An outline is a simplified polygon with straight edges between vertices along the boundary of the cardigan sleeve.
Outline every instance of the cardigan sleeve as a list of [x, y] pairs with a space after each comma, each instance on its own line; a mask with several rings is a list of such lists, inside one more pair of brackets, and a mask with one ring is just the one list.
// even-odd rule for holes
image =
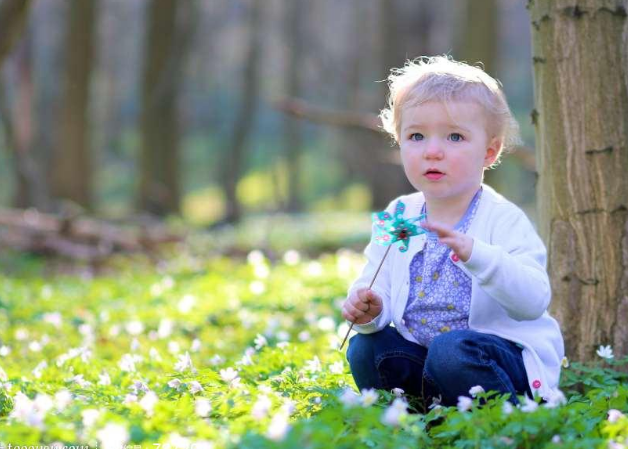
[[[391, 304], [391, 275], [392, 257], [387, 257], [383, 264], [371, 289], [382, 298], [382, 312], [370, 322], [360, 325], [355, 323], [354, 328], [357, 332], [367, 334], [377, 332], [390, 324], [392, 319]], [[367, 260], [361, 274], [353, 283], [349, 289], [348, 296], [361, 288], [368, 288], [386, 252], [387, 247], [374, 243], [375, 230], [373, 226], [370, 242], [363, 251]], [[390, 203], [386, 209], [389, 213], [393, 213], [397, 200]]]
[[473, 249], [470, 258], [465, 262], [459, 261], [478, 281], [480, 287], [503, 307], [511, 318], [520, 321], [538, 319], [547, 309], [551, 299], [551, 291], [549, 279], [546, 269], [546, 248], [525, 214], [517, 208], [514, 212], [508, 214], [496, 223], [490, 244], [474, 237]]

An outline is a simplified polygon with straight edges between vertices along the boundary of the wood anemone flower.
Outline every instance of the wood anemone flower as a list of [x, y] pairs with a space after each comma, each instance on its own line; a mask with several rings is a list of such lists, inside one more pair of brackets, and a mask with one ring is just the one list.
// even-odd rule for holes
[[[386, 211], [375, 213], [372, 216], [374, 227], [374, 242], [381, 245], [388, 247], [381, 261], [369, 286], [370, 291], [384, 262], [393, 244], [400, 241], [399, 252], [405, 252], [408, 250], [411, 237], [426, 233], [426, 230], [414, 223], [425, 219], [426, 215], [422, 213], [419, 217], [404, 219], [403, 216], [405, 209], [405, 205], [402, 201], [398, 201], [393, 215]], [[352, 322], [339, 348], [342, 349], [353, 327], [354, 323]]]

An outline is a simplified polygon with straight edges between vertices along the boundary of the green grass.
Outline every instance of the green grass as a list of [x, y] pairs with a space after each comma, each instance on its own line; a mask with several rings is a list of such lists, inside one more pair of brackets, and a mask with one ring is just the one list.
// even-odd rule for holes
[[477, 448], [608, 447], [608, 440], [623, 441], [628, 437], [628, 418], [607, 421], [608, 409], [628, 410], [627, 376], [619, 370], [626, 360], [597, 363], [591, 366], [572, 364], [562, 379], [569, 403], [552, 409], [542, 405], [530, 412], [519, 409], [504, 413], [504, 398], [493, 398], [480, 408], [476, 398], [470, 411], [462, 412], [454, 408], [433, 408], [427, 415], [389, 411], [394, 395], [381, 390], [373, 405], [346, 406], [341, 398], [347, 388], [355, 389], [344, 355], [337, 348], [346, 327], [338, 312], [347, 286], [361, 265], [361, 256], [346, 250], [310, 261], [292, 252], [287, 264], [279, 252], [274, 263], [254, 252], [247, 260], [209, 259], [183, 253], [154, 268], [125, 259], [118, 260], [115, 272], [101, 277], [62, 276], [45, 277], [46, 267], [36, 259], [20, 256], [0, 259], [0, 266], [14, 265], [0, 280], [0, 366], [7, 375], [0, 390], [0, 445], [79, 444], [108, 448], [128, 444], [154, 448], [194, 447], [235, 448], [346, 448], [365, 447], [388, 448], [441, 447]]

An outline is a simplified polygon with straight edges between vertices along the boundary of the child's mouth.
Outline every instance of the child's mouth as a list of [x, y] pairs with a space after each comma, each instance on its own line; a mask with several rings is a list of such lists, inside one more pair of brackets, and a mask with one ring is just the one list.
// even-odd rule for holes
[[435, 169], [430, 169], [426, 171], [424, 175], [427, 179], [432, 180], [438, 180], [442, 178], [445, 174]]

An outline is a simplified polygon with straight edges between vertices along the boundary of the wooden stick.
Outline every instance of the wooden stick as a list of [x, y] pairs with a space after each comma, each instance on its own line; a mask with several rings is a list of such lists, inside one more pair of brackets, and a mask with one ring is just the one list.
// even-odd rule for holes
[[[384, 262], [392, 246], [392, 245], [393, 244], [389, 245], [382, 259], [372, 280], [369, 286], [369, 290], [371, 289]], [[353, 322], [352, 322], [347, 332], [341, 345], [340, 344], [339, 350], [343, 350], [342, 349], [355, 323]]]

